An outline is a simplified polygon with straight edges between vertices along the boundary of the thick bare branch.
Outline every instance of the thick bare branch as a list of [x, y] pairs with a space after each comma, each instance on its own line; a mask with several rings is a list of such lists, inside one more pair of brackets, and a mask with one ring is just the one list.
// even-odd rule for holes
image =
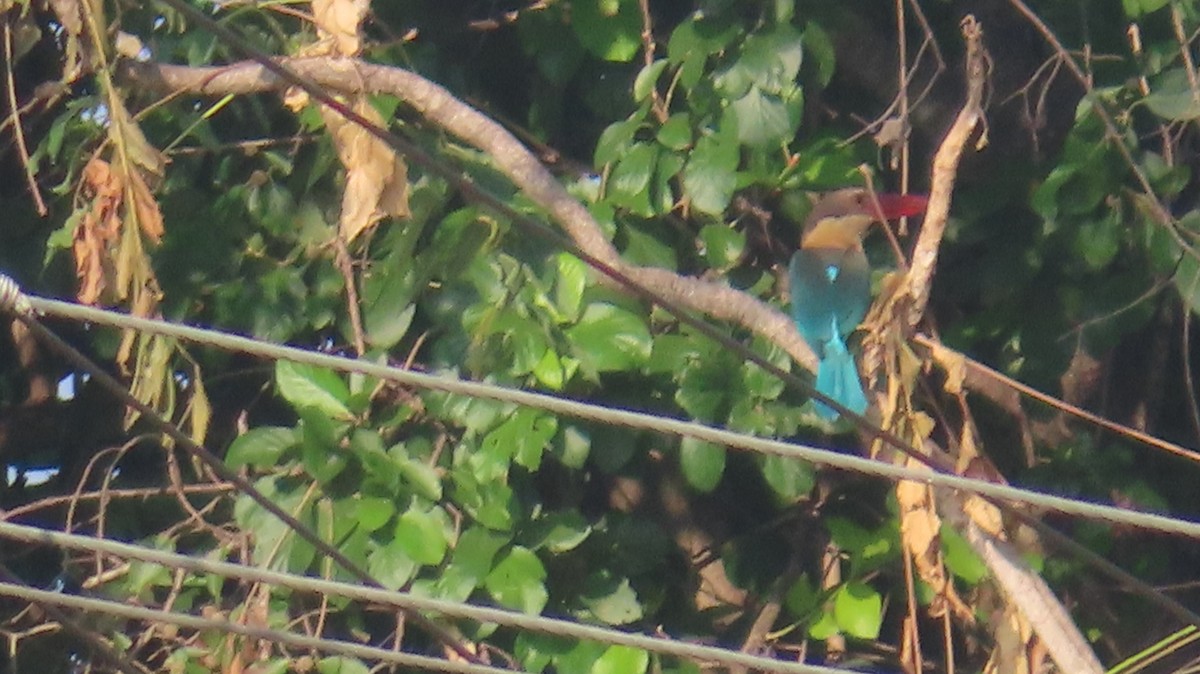
[[[395, 95], [428, 120], [489, 155], [499, 169], [533, 201], [544, 209], [580, 249], [669, 301], [717, 319], [735, 323], [784, 348], [793, 359], [810, 369], [815, 369], [816, 358], [786, 315], [761, 301], [726, 285], [679, 275], [663, 269], [634, 266], [623, 261], [587, 209], [567, 191], [531, 152], [501, 125], [453, 96], [446, 89], [410, 71], [346, 58], [324, 57], [281, 60], [283, 64], [309, 80], [330, 90], [347, 93], [383, 93]], [[245, 94], [267, 91], [282, 91], [289, 85], [254, 61], [206, 68], [132, 62], [123, 63], [123, 76], [142, 87], [207, 95]]]
[[959, 162], [967, 142], [983, 118], [982, 103], [988, 68], [988, 57], [982, 43], [983, 30], [973, 16], [969, 15], [962, 20], [962, 31], [966, 46], [966, 64], [967, 94], [966, 101], [946, 135], [934, 158], [930, 194], [925, 218], [915, 245], [912, 261], [905, 283], [905, 290], [911, 301], [906, 318], [908, 326], [914, 327], [923, 315], [928, 301], [939, 250], [944, 233]]

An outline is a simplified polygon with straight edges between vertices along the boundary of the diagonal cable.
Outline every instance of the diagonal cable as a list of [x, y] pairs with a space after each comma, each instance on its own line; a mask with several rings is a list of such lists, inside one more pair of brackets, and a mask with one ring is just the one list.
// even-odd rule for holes
[[231, 578], [326, 595], [336, 595], [359, 601], [377, 603], [411, 611], [434, 613], [553, 635], [635, 648], [701, 663], [710, 662], [726, 666], [743, 666], [758, 671], [782, 674], [803, 674], [836, 671], [827, 668], [788, 662], [695, 643], [628, 632], [542, 616], [380, 589], [184, 555], [108, 540], [47, 530], [0, 521], [0, 537], [23, 542], [104, 553], [198, 573], [209, 573]]
[[[26, 325], [37, 338], [53, 347], [115, 395], [126, 405], [139, 412], [148, 423], [180, 445], [191, 455], [201, 461], [223, 480], [233, 484], [257, 504], [276, 517], [307, 542], [361, 581], [375, 587], [383, 587], [371, 575], [311, 529], [264, 495], [244, 477], [227, 467], [224, 462], [160, 415], [151, 407], [136, 398], [116, 379], [40, 322], [34, 313], [35, 306], [33, 300], [22, 293], [10, 277], [0, 274], [0, 311], [7, 310]], [[419, 614], [410, 614], [410, 618], [421, 628], [469, 662], [478, 662], [478, 656], [469, 649], [452, 632]]]
[[343, 372], [355, 372], [404, 385], [522, 405], [587, 420], [694, 438], [749, 451], [808, 461], [813, 463], [894, 480], [909, 480], [986, 496], [1001, 501], [1017, 503], [1103, 521], [1200, 539], [1200, 523], [1068, 498], [982, 480], [892, 464], [827, 449], [750, 436], [692, 422], [590, 404], [549, 395], [380, 365], [372, 362], [314, 352], [240, 336], [154, 319], [140, 318], [116, 312], [27, 295], [31, 307], [46, 314], [120, 328], [152, 333], [274, 360], [282, 359]]

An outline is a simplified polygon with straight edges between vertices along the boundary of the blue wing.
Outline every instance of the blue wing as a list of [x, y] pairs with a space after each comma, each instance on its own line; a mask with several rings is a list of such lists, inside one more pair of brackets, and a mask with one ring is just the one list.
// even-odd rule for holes
[[862, 320], [870, 304], [870, 282], [867, 262], [862, 250], [802, 249], [793, 254], [789, 266], [792, 317], [805, 339], [821, 358], [826, 345], [836, 340], [843, 342]]
[[[860, 382], [854, 360], [846, 346], [846, 338], [861, 322], [870, 304], [869, 268], [862, 250], [802, 249], [794, 254], [789, 265], [792, 317], [802, 335], [820, 359], [815, 389], [860, 415], [867, 409], [867, 401]], [[822, 417], [831, 420], [838, 418], [838, 412], [818, 402], [815, 409]]]

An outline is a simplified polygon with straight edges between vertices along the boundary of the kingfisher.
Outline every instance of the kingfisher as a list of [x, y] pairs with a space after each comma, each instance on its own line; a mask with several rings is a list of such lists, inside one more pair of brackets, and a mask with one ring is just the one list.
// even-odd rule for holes
[[[866, 411], [868, 404], [847, 339], [863, 320], [871, 301], [869, 265], [861, 241], [872, 223], [920, 214], [925, 210], [927, 198], [915, 195], [873, 194], [864, 188], [847, 188], [828, 193], [815, 202], [804, 224], [799, 250], [790, 259], [789, 272], [792, 317], [800, 333], [819, 359], [815, 389], [859, 415]], [[815, 408], [819, 416], [830, 421], [837, 420], [839, 412], [817, 401]]]

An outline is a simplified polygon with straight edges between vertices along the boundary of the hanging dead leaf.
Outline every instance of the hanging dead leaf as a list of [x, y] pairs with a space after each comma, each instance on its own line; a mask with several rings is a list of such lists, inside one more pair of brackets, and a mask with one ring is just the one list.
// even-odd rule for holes
[[130, 114], [120, 98], [113, 96], [108, 96], [110, 121], [109, 135], [117, 147], [124, 149], [130, 161], [157, 177], [163, 177], [167, 161], [165, 156], [147, 140], [140, 127]]
[[135, 171], [130, 177], [130, 185], [133, 191], [135, 211], [138, 225], [141, 232], [155, 244], [159, 244], [165, 232], [162, 215], [157, 202], [141, 175]]
[[[937, 515], [933, 489], [926, 484], [910, 481], [902, 481], [895, 487], [900, 516], [900, 530], [902, 545], [913, 561], [913, 565], [919, 577], [934, 589], [935, 597], [929, 608], [930, 615], [937, 617], [949, 609], [955, 617], [969, 624], [974, 620], [972, 611], [959, 596], [950, 580], [943, 562], [940, 539], [941, 518]], [[910, 460], [909, 467], [921, 467], [917, 461]]]
[[286, 89], [283, 98], [283, 105], [294, 113], [299, 113], [307, 106], [310, 100], [309, 93], [298, 87], [293, 86]]
[[191, 386], [192, 394], [188, 404], [187, 414], [189, 419], [190, 435], [193, 441], [200, 445], [204, 444], [212, 415], [212, 407], [203, 380], [201, 368], [198, 364], [193, 363], [191, 375]]
[[1030, 624], [1013, 604], [1006, 603], [1002, 613], [993, 622], [993, 634], [994, 646], [983, 672], [987, 674], [1000, 674], [1012, 672], [1038, 672], [1045, 671], [1044, 666], [1047, 655]]
[[49, 0], [49, 5], [63, 30], [63, 38], [65, 43], [62, 81], [67, 82], [74, 82], [86, 69], [84, 65], [85, 58], [83, 45], [80, 39], [84, 26], [83, 9], [80, 0]]
[[[364, 230], [385, 217], [405, 217], [409, 216], [407, 173], [406, 163], [392, 148], [355, 123], [328, 109], [323, 109], [322, 114], [331, 133], [341, 161], [347, 172], [346, 184], [343, 196], [339, 228], [346, 241], [352, 241]], [[355, 112], [374, 124], [383, 125], [383, 119], [364, 97], [359, 97], [353, 107]]]
[[361, 50], [361, 38], [359, 32], [359, 27], [369, 8], [369, 0], [313, 0], [312, 5], [314, 22], [318, 29], [318, 34], [322, 41], [332, 41], [334, 53], [345, 56], [357, 56]]
[[[132, 315], [141, 318], [148, 318], [158, 316], [158, 305], [162, 295], [156, 288], [149, 288], [144, 292], [137, 294], [134, 298], [131, 310]], [[122, 333], [122, 339], [117, 352], [116, 361], [126, 375], [129, 371], [128, 365], [133, 353], [133, 349], [139, 332], [128, 330]]]
[[966, 369], [966, 359], [964, 355], [950, 349], [939, 343], [934, 343], [931, 350], [931, 355], [934, 361], [945, 371], [946, 375], [944, 386], [945, 391], [951, 394], [958, 394], [962, 392]]
[[82, 175], [82, 194], [91, 200], [74, 231], [72, 249], [79, 286], [77, 297], [81, 304], [95, 305], [100, 302], [109, 286], [108, 281], [112, 274], [111, 248], [117, 241], [121, 225], [118, 213], [122, 195], [123, 183], [107, 162], [94, 157], [84, 168]]

